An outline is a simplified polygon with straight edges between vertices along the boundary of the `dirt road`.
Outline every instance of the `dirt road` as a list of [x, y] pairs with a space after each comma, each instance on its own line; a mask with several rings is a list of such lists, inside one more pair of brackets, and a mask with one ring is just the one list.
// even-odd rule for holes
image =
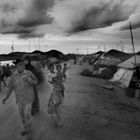
[[[59, 128], [55, 128], [53, 125], [50, 117], [47, 113], [47, 104], [51, 88], [47, 81], [47, 79], [39, 88], [39, 95], [41, 103], [41, 109], [40, 113], [33, 117], [33, 140], [113, 140], [140, 140], [140, 104], [138, 99], [130, 99], [124, 95], [124, 90], [114, 86], [113, 90], [109, 90], [104, 88], [105, 80], [80, 76], [79, 73], [81, 70], [82, 66], [74, 65], [69, 68], [68, 75], [65, 85], [66, 88], [65, 97], [62, 114], [63, 118], [63, 127]], [[15, 102], [14, 93], [8, 100], [6, 105], [4, 105], [0, 102], [0, 140], [21, 140], [25, 139], [19, 135], [23, 128], [22, 127], [19, 115], [16, 106]], [[3, 96], [5, 95], [1, 94], [0, 101], [2, 101]], [[45, 71], [43, 72], [47, 75]]]

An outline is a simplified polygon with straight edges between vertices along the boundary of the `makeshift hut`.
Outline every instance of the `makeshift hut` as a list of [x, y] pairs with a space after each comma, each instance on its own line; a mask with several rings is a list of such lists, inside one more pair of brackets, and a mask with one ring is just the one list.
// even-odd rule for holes
[[138, 80], [138, 78], [136, 74], [136, 68], [139, 66], [140, 62], [140, 55], [136, 55], [117, 65], [118, 69], [119, 70], [115, 73], [113, 77], [110, 81], [113, 82], [117, 83], [119, 85], [124, 88], [130, 87], [130, 84], [134, 86], [132, 87], [135, 88]]

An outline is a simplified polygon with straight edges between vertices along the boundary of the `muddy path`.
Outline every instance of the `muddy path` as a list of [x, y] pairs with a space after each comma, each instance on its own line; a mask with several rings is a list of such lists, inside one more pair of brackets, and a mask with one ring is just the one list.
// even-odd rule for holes
[[[139, 120], [140, 112], [140, 105], [138, 100], [133, 100], [125, 96], [124, 90], [114, 86], [114, 90], [108, 90], [103, 88], [103, 86], [106, 82], [105, 80], [94, 78], [84, 77], [79, 75], [79, 70], [81, 70], [81, 66], [72, 66], [67, 73], [68, 77], [65, 84], [66, 89], [65, 94], [65, 98], [62, 111], [63, 125], [61, 128], [55, 128], [52, 122], [50, 117], [47, 113], [47, 104], [49, 97], [51, 87], [47, 81], [47, 71], [43, 71], [46, 76], [46, 81], [38, 88], [39, 92], [39, 96], [41, 104], [41, 112], [33, 117], [33, 126], [32, 139], [35, 140], [113, 140], [140, 140], [140, 118]], [[16, 107], [14, 95], [13, 93], [5, 106], [1, 102], [4, 96], [1, 92], [0, 99], [0, 140], [25, 140], [20, 134], [23, 128], [22, 129], [21, 121]]]

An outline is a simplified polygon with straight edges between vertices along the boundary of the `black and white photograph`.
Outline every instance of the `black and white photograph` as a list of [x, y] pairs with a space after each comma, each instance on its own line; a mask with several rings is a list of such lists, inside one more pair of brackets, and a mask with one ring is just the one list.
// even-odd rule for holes
[[0, 140], [140, 140], [140, 0], [0, 0]]

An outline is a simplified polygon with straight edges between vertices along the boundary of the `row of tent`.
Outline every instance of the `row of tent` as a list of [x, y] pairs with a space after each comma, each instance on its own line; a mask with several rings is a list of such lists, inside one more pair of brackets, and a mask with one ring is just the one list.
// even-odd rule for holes
[[115, 73], [113, 77], [110, 81], [113, 82], [117, 83], [118, 85], [124, 88], [125, 88], [129, 87], [131, 82], [134, 78], [134, 74], [136, 70], [136, 66], [140, 66], [140, 55], [135, 55], [123, 62], [118, 64], [117, 67], [118, 67], [118, 71]]

